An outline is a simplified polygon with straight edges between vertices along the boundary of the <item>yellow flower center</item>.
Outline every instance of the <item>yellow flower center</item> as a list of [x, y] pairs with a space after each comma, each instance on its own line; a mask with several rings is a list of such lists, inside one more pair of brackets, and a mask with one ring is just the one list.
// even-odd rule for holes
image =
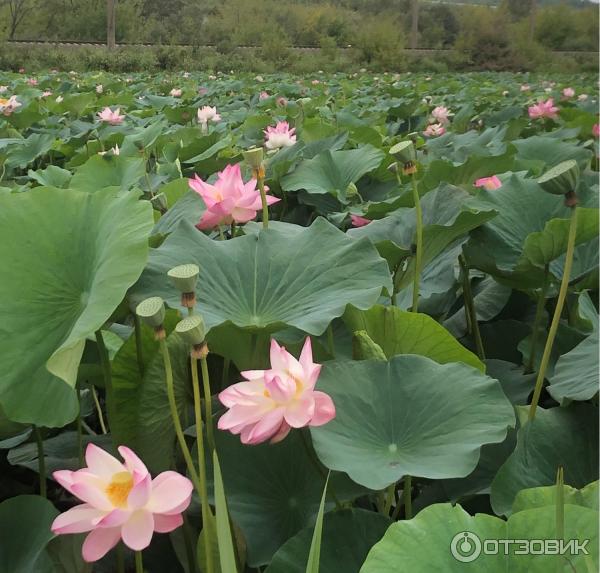
[[286, 374], [295, 382], [296, 386], [295, 398], [298, 398], [303, 391], [303, 383], [301, 379], [296, 376], [294, 376], [289, 370], [285, 370]]
[[9, 100], [7, 99], [0, 98], [0, 106], [6, 106], [9, 102]]
[[106, 489], [106, 494], [112, 504], [116, 507], [123, 507], [126, 505], [129, 494], [133, 486], [133, 477], [129, 472], [123, 471], [113, 475], [111, 481]]

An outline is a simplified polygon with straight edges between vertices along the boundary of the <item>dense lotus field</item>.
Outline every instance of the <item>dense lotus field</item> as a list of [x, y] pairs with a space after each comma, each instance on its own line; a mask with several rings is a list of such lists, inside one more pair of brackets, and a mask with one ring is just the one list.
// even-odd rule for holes
[[511, 74], [440, 75], [382, 74], [292, 76], [122, 75], [51, 72], [33, 77], [24, 72], [0, 77], [0, 573], [212, 573], [589, 572], [598, 570], [598, 102], [596, 77], [545, 78]]

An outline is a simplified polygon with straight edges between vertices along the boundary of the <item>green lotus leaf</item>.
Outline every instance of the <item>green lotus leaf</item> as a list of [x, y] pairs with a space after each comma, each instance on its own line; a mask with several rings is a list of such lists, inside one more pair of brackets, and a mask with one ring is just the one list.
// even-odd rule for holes
[[[421, 511], [414, 519], [396, 522], [388, 530], [382, 540], [373, 547], [359, 573], [429, 573], [434, 570], [455, 573], [483, 571], [494, 573], [546, 573], [550, 571], [592, 571], [598, 568], [598, 512], [589, 508], [572, 505], [564, 505], [564, 540], [589, 538], [586, 548], [590, 555], [579, 552], [575, 555], [529, 554], [515, 554], [516, 544], [512, 545], [508, 555], [504, 554], [502, 543], [495, 555], [480, 550], [485, 540], [557, 539], [555, 507], [543, 507], [522, 511], [515, 514], [507, 521], [485, 514], [469, 515], [460, 505], [434, 504]], [[464, 542], [465, 532], [471, 535], [462, 553], [459, 546]], [[475, 542], [474, 537], [479, 540], [479, 551]], [[469, 561], [460, 561], [461, 556], [466, 557]], [[459, 559], [452, 552], [453, 548]]]
[[[325, 514], [323, 527], [320, 564], [320, 573], [358, 573], [371, 547], [381, 539], [391, 523], [389, 518], [380, 514], [362, 509], [345, 509]], [[275, 555], [265, 573], [305, 573], [313, 529], [309, 527], [302, 530], [281, 546]]]
[[[555, 506], [557, 489], [555, 485], [542, 487], [525, 489], [520, 491], [517, 495], [513, 504], [512, 513], [514, 514], [520, 511], [549, 506]], [[599, 502], [598, 498], [599, 482], [595, 481], [580, 489], [573, 488], [567, 485], [562, 485], [563, 489], [564, 503], [570, 505], [577, 505], [598, 511]]]
[[109, 189], [92, 194], [68, 190], [39, 188], [25, 193], [0, 196], [0, 255], [6, 272], [0, 283], [0, 302], [3, 325], [0, 331], [1, 358], [0, 403], [9, 419], [47, 426], [61, 426], [75, 418], [78, 407], [76, 393], [72, 390], [86, 339], [94, 336], [121, 302], [127, 290], [139, 276], [146, 261], [148, 249], [147, 241], [152, 221], [150, 204], [139, 201], [134, 193], [118, 197]]
[[567, 408], [537, 409], [535, 420], [526, 422], [519, 430], [517, 445], [514, 451], [499, 470], [492, 484], [491, 491], [491, 502], [496, 515], [508, 515], [517, 494], [521, 489], [555, 484], [557, 468], [562, 467], [564, 471], [564, 483], [579, 489], [598, 478], [598, 450], [597, 409], [589, 404], [576, 404]]
[[17, 144], [10, 146], [8, 151], [6, 164], [10, 167], [25, 167], [36, 159], [49, 151], [55, 143], [55, 137], [51, 134], [47, 134], [33, 133], [24, 140]]
[[110, 155], [103, 156], [97, 155], [93, 156], [77, 169], [70, 183], [70, 187], [81, 191], [92, 192], [108, 187], [117, 187], [124, 190], [132, 189], [145, 174], [145, 160], [141, 157], [129, 157]]
[[[382, 290], [391, 288], [387, 266], [368, 241], [354, 241], [323, 219], [318, 219], [308, 228], [302, 228], [294, 235], [274, 228], [226, 241], [211, 240], [184, 220], [158, 249], [151, 251], [149, 264], [133, 290], [136, 300], [159, 295], [173, 308], [179, 308], [181, 295], [167, 280], [166, 271], [180, 264], [195, 263], [202, 269], [196, 292], [198, 311], [202, 313], [208, 328], [230, 322], [239, 327], [276, 331], [286, 326], [292, 326], [311, 334], [320, 335], [332, 319], [342, 315], [347, 303], [366, 309], [376, 302]], [[356, 260], [361, 260], [360, 267], [356, 267]]]
[[441, 365], [424, 356], [404, 355], [394, 357], [388, 362], [373, 360], [354, 362], [325, 362], [318, 384], [318, 389], [330, 394], [336, 406], [336, 417], [324, 426], [311, 428], [315, 450], [325, 467], [345, 472], [356, 482], [372, 489], [382, 489], [407, 474], [434, 479], [464, 477], [474, 469], [479, 458], [479, 449], [483, 444], [502, 442], [509, 426], [514, 425], [514, 413], [498, 382], [469, 366], [457, 363]]
[[480, 370], [484, 372], [485, 367], [478, 357], [464, 347], [442, 326], [432, 318], [424, 314], [404, 311], [392, 306], [377, 305], [366, 311], [360, 311], [351, 306], [347, 308], [344, 318], [345, 323], [353, 332], [365, 330], [368, 335], [383, 351], [388, 359], [401, 354], [412, 354], [426, 356], [441, 364], [452, 362], [462, 362]]

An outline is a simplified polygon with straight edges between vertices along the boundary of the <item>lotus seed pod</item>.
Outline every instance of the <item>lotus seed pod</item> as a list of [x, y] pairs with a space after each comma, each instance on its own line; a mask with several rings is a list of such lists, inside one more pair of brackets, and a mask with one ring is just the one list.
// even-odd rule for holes
[[545, 192], [557, 195], [566, 195], [570, 193], [574, 193], [578, 183], [580, 174], [579, 166], [575, 160], [567, 160], [553, 167], [536, 180]]
[[247, 164], [254, 170], [258, 170], [262, 165], [264, 157], [263, 150], [261, 147], [255, 147], [243, 152], [243, 156]]
[[163, 299], [160, 297], [150, 297], [138, 304], [135, 313], [149, 326], [150, 326], [156, 330], [162, 328], [165, 316], [165, 309]]
[[196, 264], [190, 263], [174, 267], [167, 272], [167, 274], [172, 281], [175, 287], [182, 293], [189, 293], [195, 291], [200, 269]]
[[200, 314], [195, 314], [185, 318], [178, 323], [175, 328], [176, 332], [181, 336], [183, 340], [191, 346], [196, 347], [200, 345], [204, 342], [206, 333], [204, 321]]
[[398, 164], [395, 162], [389, 165], [387, 169], [391, 172], [395, 174], [398, 173], [399, 167], [398, 169]]
[[391, 148], [389, 153], [400, 163], [405, 164], [410, 162], [414, 162], [415, 158], [414, 146], [412, 141], [403, 141], [398, 143]]
[[347, 186], [346, 192], [346, 196], [349, 198], [353, 197], [358, 195], [358, 190], [356, 185], [352, 182]]

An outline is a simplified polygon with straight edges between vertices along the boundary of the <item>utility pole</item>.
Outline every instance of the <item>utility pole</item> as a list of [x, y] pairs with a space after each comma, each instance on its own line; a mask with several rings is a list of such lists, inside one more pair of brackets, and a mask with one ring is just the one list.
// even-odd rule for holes
[[116, 7], [116, 0], [107, 0], [107, 48], [111, 50], [115, 49], [116, 45], [115, 35]]
[[419, 7], [418, 0], [411, 0], [411, 24], [410, 47], [412, 49], [416, 49], [418, 44], [418, 29], [419, 11]]

